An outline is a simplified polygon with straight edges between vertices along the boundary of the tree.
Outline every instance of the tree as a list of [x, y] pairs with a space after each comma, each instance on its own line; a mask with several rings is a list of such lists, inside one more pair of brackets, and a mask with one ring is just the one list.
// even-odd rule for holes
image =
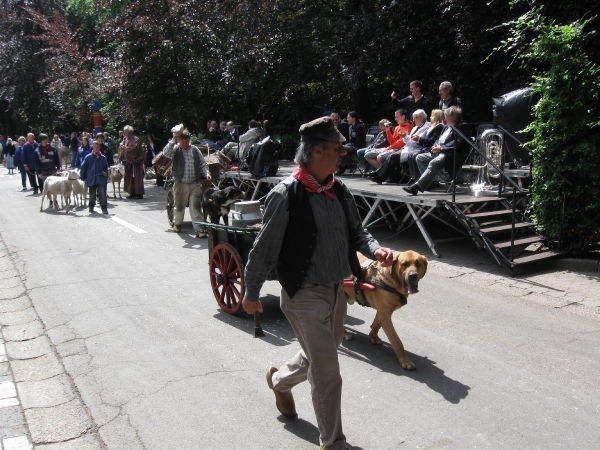
[[38, 11], [42, 14], [48, 14], [60, 8], [60, 2], [51, 0], [15, 1], [2, 0], [2, 12], [0, 16], [0, 58], [3, 62], [2, 75], [0, 83], [0, 99], [4, 104], [4, 109], [12, 120], [12, 133], [23, 133], [30, 130], [53, 129], [56, 115], [52, 108], [50, 97], [46, 90], [49, 80], [50, 69], [44, 54], [45, 47], [43, 41], [37, 38], [44, 32], [39, 25], [32, 21], [27, 8]]
[[156, 120], [164, 125], [183, 122], [194, 128], [199, 128], [204, 113], [214, 104], [219, 102], [214, 90], [219, 81], [219, 38], [212, 24], [215, 18], [213, 12], [218, 10], [218, 3], [214, 1], [195, 2], [191, 1], [182, 2], [174, 0], [133, 0], [125, 7], [121, 16], [110, 19], [102, 29], [102, 36], [108, 44], [118, 48], [115, 57], [115, 66], [103, 69], [111, 71], [111, 77], [107, 76], [103, 89], [108, 92], [118, 92], [122, 102], [123, 115], [147, 124]]
[[[575, 252], [585, 251], [598, 246], [600, 242], [600, 161], [596, 156], [600, 143], [600, 111], [599, 107], [600, 87], [600, 68], [590, 60], [586, 50], [595, 32], [587, 30], [593, 18], [560, 26], [543, 15], [544, 8], [535, 6], [532, 2], [532, 9], [518, 19], [507, 24], [510, 28], [509, 38], [500, 47], [510, 53], [525, 66], [533, 66], [535, 72], [531, 87], [541, 97], [535, 108], [535, 120], [527, 129], [535, 133], [531, 145], [535, 148], [534, 159], [532, 206], [536, 223], [541, 232], [556, 239], [564, 232], [566, 239], [566, 249]], [[562, 173], [573, 184], [566, 187], [565, 213], [563, 230], [559, 228], [562, 204], [562, 181], [556, 174], [545, 167], [542, 159]]]

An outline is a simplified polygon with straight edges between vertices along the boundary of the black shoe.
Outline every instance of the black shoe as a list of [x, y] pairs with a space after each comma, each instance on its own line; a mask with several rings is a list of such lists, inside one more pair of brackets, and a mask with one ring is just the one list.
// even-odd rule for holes
[[52, 200], [50, 200], [49, 202], [49, 206], [51, 209], [54, 205], [54, 204]]
[[135, 194], [134, 199], [143, 199], [143, 195], [136, 195]]
[[401, 188], [406, 192], [410, 194], [415, 196], [419, 194], [418, 193], [420, 189], [418, 185], [417, 184], [413, 184], [406, 187]]
[[93, 207], [89, 207], [91, 208], [88, 208], [88, 211], [91, 215], [94, 211], [94, 208]]
[[135, 197], [136, 196], [132, 194], [132, 195], [127, 196], [126, 199], [134, 199]]
[[336, 171], [335, 175], [338, 176], [340, 176], [345, 172], [346, 168], [347, 167], [341, 167]]
[[102, 209], [102, 214], [108, 214], [108, 213], [107, 209]]
[[380, 185], [382, 184], [384, 180], [380, 177], [377, 175], [373, 177], [372, 176], [371, 180], [376, 183]]
[[377, 178], [379, 177], [377, 171], [375, 170], [365, 175], [367, 176], [367, 177], [372, 179]]

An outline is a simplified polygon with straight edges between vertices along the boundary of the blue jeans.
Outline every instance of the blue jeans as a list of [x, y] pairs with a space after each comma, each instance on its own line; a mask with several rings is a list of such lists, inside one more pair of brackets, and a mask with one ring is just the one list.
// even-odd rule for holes
[[96, 202], [96, 198], [98, 195], [100, 205], [103, 210], [107, 209], [107, 198], [106, 191], [107, 187], [104, 183], [99, 185], [90, 186], [88, 187], [89, 197], [89, 208], [91, 209], [95, 207]]
[[364, 156], [366, 152], [369, 149], [365, 148], [363, 148], [358, 150], [357, 150], [356, 154], [358, 159], [361, 164], [366, 164], [366, 161]]

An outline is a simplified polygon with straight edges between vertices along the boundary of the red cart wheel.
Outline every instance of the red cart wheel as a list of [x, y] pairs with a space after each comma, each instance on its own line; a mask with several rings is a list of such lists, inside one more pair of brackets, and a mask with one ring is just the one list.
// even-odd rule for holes
[[214, 295], [220, 307], [229, 314], [234, 314], [241, 306], [244, 294], [244, 280], [243, 275], [244, 269], [241, 258], [238, 253], [231, 245], [222, 243], [213, 248], [209, 265], [210, 280]]

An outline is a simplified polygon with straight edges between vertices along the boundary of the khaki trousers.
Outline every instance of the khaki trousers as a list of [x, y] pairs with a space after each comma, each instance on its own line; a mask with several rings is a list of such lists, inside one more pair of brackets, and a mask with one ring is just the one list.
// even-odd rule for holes
[[203, 228], [194, 222], [204, 222], [204, 217], [201, 206], [202, 200], [202, 196], [204, 185], [207, 180], [201, 180], [198, 182], [184, 183], [177, 181], [174, 182], [173, 188], [175, 208], [174, 221], [174, 225], [180, 226], [183, 222], [186, 207], [189, 203], [190, 214], [193, 225], [194, 231], [199, 232]]
[[276, 372], [272, 377], [274, 389], [287, 393], [296, 385], [308, 379], [311, 386], [311, 396], [320, 434], [321, 445], [327, 449], [346, 450], [346, 439], [342, 431], [341, 408], [342, 378], [340, 372], [337, 349], [343, 339], [343, 326], [346, 318], [347, 302], [341, 283], [334, 285], [316, 285], [304, 282], [291, 300], [283, 288], [281, 292], [281, 308], [291, 325], [300, 344], [302, 350]]

